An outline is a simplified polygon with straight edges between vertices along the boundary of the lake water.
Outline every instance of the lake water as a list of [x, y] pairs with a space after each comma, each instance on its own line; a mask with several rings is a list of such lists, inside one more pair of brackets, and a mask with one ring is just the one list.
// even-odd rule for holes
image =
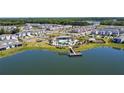
[[43, 50], [33, 50], [27, 51], [13, 55], [8, 57], [0, 58], [0, 74], [13, 75], [116, 75], [123, 74], [124, 76], [124, 51], [110, 48], [94, 48], [96, 49], [92, 49], [82, 52], [83, 56], [79, 57], [69, 57], [66, 55], [59, 55], [58, 53], [54, 52], [47, 51]]

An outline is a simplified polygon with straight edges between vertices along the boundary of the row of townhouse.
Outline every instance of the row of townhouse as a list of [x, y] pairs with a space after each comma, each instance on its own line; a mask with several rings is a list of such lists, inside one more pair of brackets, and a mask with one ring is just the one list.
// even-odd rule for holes
[[0, 35], [0, 41], [7, 40], [15, 39], [16, 41], [18, 38], [22, 38], [28, 36], [40, 36], [45, 35], [45, 31], [44, 30], [42, 31], [43, 30], [40, 30], [36, 31], [24, 31], [14, 34], [6, 34]]
[[17, 40], [11, 39], [12, 40], [8, 40], [0, 41], [0, 51], [5, 50], [12, 48], [18, 47], [22, 46], [22, 43]]
[[76, 34], [81, 34], [85, 36], [85, 35], [90, 34], [92, 33], [90, 32], [96, 31], [96, 28], [92, 26], [80, 26], [82, 27], [75, 28], [69, 31], [69, 33], [76, 33], [74, 34], [78, 33]]
[[73, 27], [70, 25], [63, 25], [51, 24], [44, 24], [40, 26], [42, 27], [40, 28], [46, 28], [44, 29], [52, 31], [57, 30], [61, 30], [71, 28]]
[[115, 28], [102, 28], [104, 29], [99, 29], [95, 31], [92, 31], [92, 34], [104, 36], [110, 36], [114, 35], [118, 36], [122, 33], [124, 33], [124, 31], [119, 30], [121, 29]]
[[116, 43], [124, 43], [124, 34], [121, 34], [121, 35], [112, 39], [113, 42]]
[[51, 24], [45, 24], [33, 23], [34, 24], [30, 23], [26, 23], [28, 24], [25, 24], [24, 28], [27, 30], [31, 30], [33, 26], [34, 27], [37, 27], [41, 29], [54, 30], [58, 30], [61, 29], [59, 30], [64, 29], [71, 28], [73, 26], [69, 25], [65, 25]]
[[13, 34], [2, 34], [4, 35], [0, 35], [0, 41], [7, 40], [15, 39], [15, 40], [19, 39], [17, 37], [17, 35]]
[[18, 38], [28, 36], [39, 36], [44, 35], [45, 31], [43, 30], [40, 30], [36, 31], [24, 31], [17, 33], [16, 34]]
[[39, 37], [42, 38], [46, 38], [44, 34], [43, 35], [44, 31], [22, 31], [24, 32], [20, 32], [15, 34], [6, 34], [0, 35], [0, 50], [5, 50], [10, 48], [14, 48], [20, 46], [22, 46], [22, 44], [19, 40], [19, 38], [22, 38], [26, 36], [35, 36], [39, 38]]
[[6, 31], [10, 32], [18, 28], [16, 27], [18, 26], [0, 26], [0, 30], [3, 29]]

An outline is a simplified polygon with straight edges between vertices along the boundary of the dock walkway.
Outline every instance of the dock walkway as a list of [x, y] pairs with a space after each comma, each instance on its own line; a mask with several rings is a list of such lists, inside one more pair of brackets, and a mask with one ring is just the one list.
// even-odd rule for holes
[[69, 56], [81, 56], [82, 54], [80, 52], [76, 53], [74, 49], [70, 46], [69, 47], [70, 52], [69, 50]]

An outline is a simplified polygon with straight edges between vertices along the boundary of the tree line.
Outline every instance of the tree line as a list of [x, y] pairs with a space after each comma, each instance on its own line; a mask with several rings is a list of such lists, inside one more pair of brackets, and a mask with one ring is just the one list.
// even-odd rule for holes
[[119, 21], [109, 20], [105, 20], [103, 21], [99, 24], [103, 25], [107, 25], [120, 26], [124, 26], [124, 21]]
[[86, 25], [90, 25], [90, 23], [86, 22], [87, 21], [80, 18], [1, 18], [0, 21], [0, 25], [5, 25], [3, 26], [8, 25], [24, 25], [26, 23], [34, 23], [49, 24], [55, 24], [70, 25], [77, 25], [81, 26]]
[[[86, 21], [100, 21], [101, 23], [101, 25], [124, 25], [124, 18], [122, 17], [72, 17], [68, 18], [70, 17], [64, 18], [60, 17], [56, 18], [58, 17], [54, 18], [32, 18], [28, 17], [30, 18], [0, 18], [0, 25], [5, 25], [3, 26], [10, 25], [24, 25], [26, 23], [34, 23], [49, 24], [55, 24], [70, 25], [79, 25], [79, 26], [92, 25]], [[114, 21], [115, 20], [117, 21]]]

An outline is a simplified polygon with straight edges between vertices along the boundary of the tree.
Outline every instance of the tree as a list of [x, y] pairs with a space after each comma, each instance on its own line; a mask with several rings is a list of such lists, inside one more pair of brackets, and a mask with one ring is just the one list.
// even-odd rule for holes
[[5, 34], [5, 30], [2, 28], [0, 31], [0, 35], [3, 34]]

